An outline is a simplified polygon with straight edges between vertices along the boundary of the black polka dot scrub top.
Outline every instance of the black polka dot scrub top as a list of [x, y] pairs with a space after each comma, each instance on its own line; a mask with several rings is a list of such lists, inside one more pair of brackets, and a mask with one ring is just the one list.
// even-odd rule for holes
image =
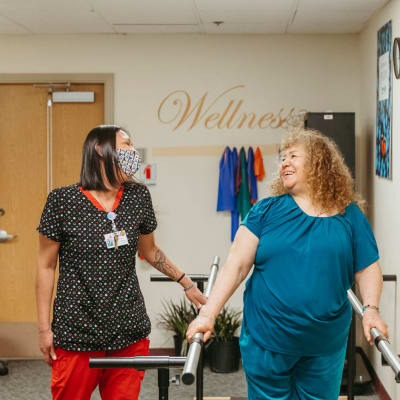
[[118, 193], [113, 208], [116, 214], [115, 223], [117, 230], [126, 232], [129, 244], [112, 248], [107, 248], [104, 235], [112, 232], [112, 224], [103, 208], [90, 193], [84, 190], [77, 184], [56, 189], [49, 194], [37, 230], [43, 235], [54, 241], [60, 242], [59, 255], [59, 276], [53, 314], [52, 328], [55, 346], [69, 351], [89, 351], [112, 350], [124, 348], [150, 335], [151, 326], [137, 278], [135, 263], [139, 235], [152, 233], [157, 226], [150, 194], [146, 186], [129, 182], [125, 184]]

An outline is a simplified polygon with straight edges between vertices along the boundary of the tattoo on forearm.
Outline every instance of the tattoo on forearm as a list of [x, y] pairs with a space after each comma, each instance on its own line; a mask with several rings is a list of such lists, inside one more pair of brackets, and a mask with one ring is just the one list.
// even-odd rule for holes
[[160, 250], [158, 249], [155, 254], [155, 256], [154, 267], [159, 270], [159, 271], [172, 278], [172, 279], [176, 279], [177, 278], [175, 268], [168, 264], [166, 258], [165, 254]]

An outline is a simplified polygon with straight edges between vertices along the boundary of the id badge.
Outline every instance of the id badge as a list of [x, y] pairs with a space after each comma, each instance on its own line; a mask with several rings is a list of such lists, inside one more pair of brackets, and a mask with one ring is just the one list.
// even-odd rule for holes
[[127, 236], [125, 231], [123, 229], [122, 231], [112, 232], [104, 235], [107, 248], [115, 248], [115, 241], [117, 238], [117, 247], [118, 247], [129, 244]]

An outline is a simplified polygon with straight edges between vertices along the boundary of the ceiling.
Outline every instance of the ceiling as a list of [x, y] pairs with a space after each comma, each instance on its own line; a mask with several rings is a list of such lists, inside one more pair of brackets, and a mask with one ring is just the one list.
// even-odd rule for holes
[[[312, 34], [316, 33], [329, 34], [352, 33], [360, 32], [368, 19], [378, 10], [387, 4], [390, 0], [0, 0], [0, 34], [101, 34], [171, 33], [238, 34], [248, 33], [253, 34]], [[223, 21], [220, 25], [214, 22]]]

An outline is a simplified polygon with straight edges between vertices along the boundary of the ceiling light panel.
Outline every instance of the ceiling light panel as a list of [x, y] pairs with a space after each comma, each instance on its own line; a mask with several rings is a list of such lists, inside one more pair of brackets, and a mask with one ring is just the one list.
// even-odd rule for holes
[[115, 25], [130, 24], [148, 24], [153, 25], [164, 24], [197, 24], [192, 0], [112, 0], [90, 0], [90, 4], [109, 22]]
[[27, 28], [32, 32], [38, 34], [55, 33], [53, 34], [70, 33], [106, 33], [113, 32], [111, 25], [105, 22], [99, 15], [92, 11], [89, 5], [85, 1], [79, 0], [62, 0], [58, 1], [52, 0], [37, 0], [33, 1], [19, 0], [6, 0], [0, 2], [0, 14], [8, 17]]

